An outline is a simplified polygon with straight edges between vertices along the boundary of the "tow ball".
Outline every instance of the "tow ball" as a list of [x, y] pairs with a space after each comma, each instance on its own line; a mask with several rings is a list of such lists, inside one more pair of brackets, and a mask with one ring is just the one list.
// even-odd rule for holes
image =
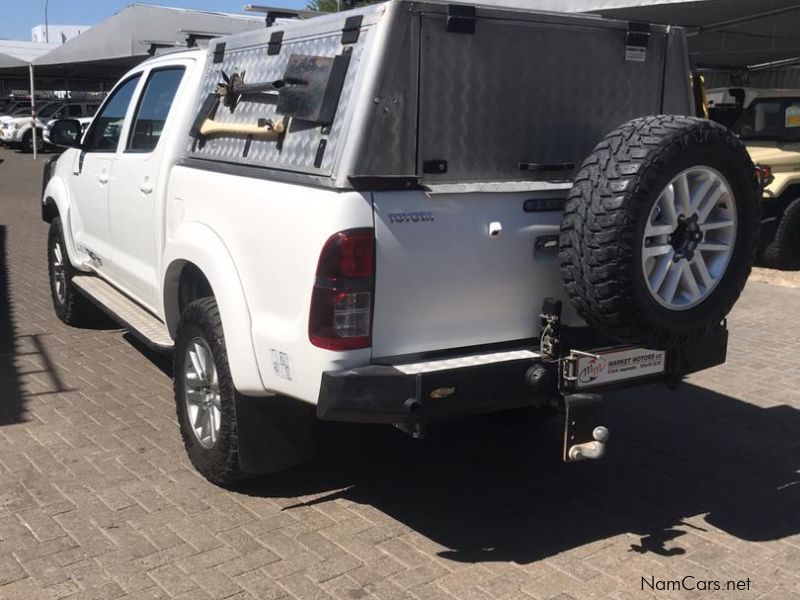
[[564, 396], [565, 414], [565, 421], [563, 455], [564, 461], [569, 462], [592, 459], [601, 459], [605, 453], [609, 432], [607, 428], [601, 424], [601, 396], [597, 394], [574, 394]]

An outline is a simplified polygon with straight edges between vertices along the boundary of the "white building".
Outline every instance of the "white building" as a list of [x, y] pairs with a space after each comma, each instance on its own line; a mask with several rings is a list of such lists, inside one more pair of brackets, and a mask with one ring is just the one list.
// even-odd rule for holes
[[49, 41], [49, 43], [61, 44], [79, 35], [91, 27], [87, 25], [47, 25], [38, 25], [32, 29], [32, 42], [44, 43]]

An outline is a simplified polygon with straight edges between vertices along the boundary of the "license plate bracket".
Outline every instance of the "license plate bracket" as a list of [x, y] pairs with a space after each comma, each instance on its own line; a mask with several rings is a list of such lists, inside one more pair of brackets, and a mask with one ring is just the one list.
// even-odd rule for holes
[[563, 380], [569, 389], [578, 390], [594, 389], [622, 382], [660, 375], [666, 371], [667, 352], [633, 347], [618, 347], [590, 352], [572, 350], [567, 358], [563, 359], [562, 372]]

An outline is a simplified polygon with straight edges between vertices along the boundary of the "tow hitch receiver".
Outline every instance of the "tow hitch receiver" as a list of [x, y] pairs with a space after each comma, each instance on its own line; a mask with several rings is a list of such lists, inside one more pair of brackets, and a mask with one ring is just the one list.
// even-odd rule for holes
[[585, 394], [564, 395], [565, 413], [565, 420], [563, 458], [565, 462], [570, 462], [589, 459], [598, 459], [603, 457], [609, 435], [608, 429], [601, 424], [601, 396], [597, 394]]

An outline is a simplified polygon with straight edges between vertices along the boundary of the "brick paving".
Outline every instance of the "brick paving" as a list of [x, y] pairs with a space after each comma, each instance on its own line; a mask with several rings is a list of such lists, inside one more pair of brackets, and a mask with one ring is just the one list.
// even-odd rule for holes
[[[699, 598], [800, 599], [800, 315], [800, 290], [751, 282], [730, 319], [731, 341], [728, 364], [693, 377], [676, 393], [653, 387], [607, 397], [612, 444], [606, 460], [567, 466], [559, 461], [559, 420], [543, 421], [524, 415], [496, 415], [443, 426], [419, 443], [388, 427], [325, 427], [319, 459], [302, 468], [231, 491], [212, 486], [196, 475], [185, 457], [174, 417], [168, 360], [148, 352], [111, 322], [87, 331], [62, 326], [51, 310], [44, 259], [46, 229], [38, 214], [41, 163], [3, 148], [0, 167], [0, 599], [46, 598], [327, 599], [411, 598], [419, 600]], [[689, 576], [699, 580], [751, 580], [748, 591], [642, 591], [642, 577], [665, 581]]]

